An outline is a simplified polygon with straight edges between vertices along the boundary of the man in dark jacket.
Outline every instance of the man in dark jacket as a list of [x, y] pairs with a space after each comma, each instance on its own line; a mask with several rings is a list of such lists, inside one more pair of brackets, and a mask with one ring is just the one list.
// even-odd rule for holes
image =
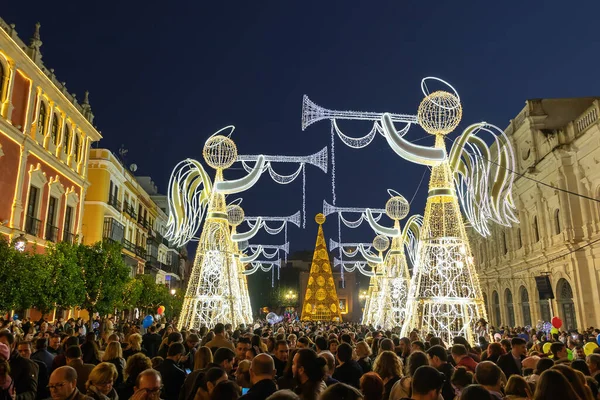
[[275, 364], [276, 371], [277, 377], [282, 377], [288, 360], [289, 354], [289, 347], [287, 341], [283, 340], [276, 341], [273, 360]]
[[161, 375], [163, 384], [162, 397], [165, 400], [178, 400], [180, 392], [184, 383], [186, 376], [185, 371], [178, 367], [179, 361], [183, 355], [185, 349], [182, 343], [172, 343], [169, 347], [167, 357], [161, 365], [157, 369]]
[[277, 387], [273, 379], [274, 379], [276, 371], [273, 358], [265, 352], [254, 357], [250, 369], [250, 375], [252, 386], [246, 395], [242, 396], [239, 400], [264, 400], [276, 391], [277, 391]]
[[142, 342], [143, 347], [147, 350], [148, 356], [150, 358], [157, 356], [160, 346], [162, 339], [160, 335], [156, 333], [156, 326], [150, 326], [150, 327], [147, 333], [143, 335]]
[[347, 343], [343, 343], [338, 346], [336, 356], [338, 364], [332, 376], [335, 380], [352, 386], [360, 390], [360, 379], [363, 374], [362, 369], [355, 360], [352, 359], [352, 347]]
[[519, 337], [515, 337], [511, 339], [511, 350], [510, 352], [499, 357], [497, 363], [504, 373], [507, 379], [512, 375], [522, 375], [522, 360], [526, 358], [527, 349], [525, 340]]
[[47, 366], [43, 362], [38, 360], [32, 359], [32, 347], [31, 342], [25, 341], [18, 343], [17, 350], [20, 356], [25, 359], [35, 362], [38, 368], [38, 375], [37, 390], [36, 399], [46, 399], [50, 397], [50, 393], [47, 388], [49, 378], [49, 374]]
[[16, 400], [35, 400], [37, 393], [38, 371], [38, 366], [32, 361], [21, 357], [15, 347], [15, 340], [13, 335], [8, 331], [2, 331], [0, 334], [0, 342], [7, 346], [10, 351], [9, 359], [8, 360], [11, 371], [10, 375], [13, 380], [16, 394]]
[[448, 361], [448, 354], [445, 348], [439, 345], [431, 346], [427, 351], [429, 361], [429, 365], [437, 369], [437, 370], [445, 375], [445, 379], [441, 394], [444, 400], [453, 400], [455, 397], [455, 392], [452, 386], [451, 381], [452, 373], [453, 375], [455, 369]]
[[35, 345], [36, 350], [31, 356], [31, 360], [37, 360], [43, 362], [46, 366], [49, 372], [52, 368], [52, 363], [55, 356], [48, 351], [48, 339], [44, 338], [38, 338]]

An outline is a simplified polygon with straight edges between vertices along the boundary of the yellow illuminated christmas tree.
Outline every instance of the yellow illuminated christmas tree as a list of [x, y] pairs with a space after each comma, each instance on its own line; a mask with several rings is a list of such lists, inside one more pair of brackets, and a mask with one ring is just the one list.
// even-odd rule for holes
[[323, 232], [322, 225], [325, 221], [325, 216], [320, 213], [316, 215], [315, 220], [319, 226], [315, 248], [302, 310], [301, 321], [341, 321], [341, 315], [339, 305], [339, 301], [336, 290], [327, 248]]

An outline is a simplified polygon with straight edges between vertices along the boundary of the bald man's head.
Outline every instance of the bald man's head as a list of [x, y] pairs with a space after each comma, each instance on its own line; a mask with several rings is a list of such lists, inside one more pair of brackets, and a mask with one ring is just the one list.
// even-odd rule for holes
[[75, 369], [69, 366], [63, 366], [56, 368], [52, 373], [52, 375], [55, 375], [59, 381], [60, 380], [68, 381], [70, 382], [77, 381], [77, 373]]
[[261, 353], [253, 358], [250, 370], [251, 378], [252, 383], [254, 384], [259, 381], [266, 379], [273, 379], [276, 372], [273, 359], [271, 356], [265, 353]]
[[77, 380], [77, 373], [75, 369], [69, 366], [62, 366], [53, 371], [49, 379], [48, 386], [52, 400], [65, 400], [71, 398], [76, 388]]

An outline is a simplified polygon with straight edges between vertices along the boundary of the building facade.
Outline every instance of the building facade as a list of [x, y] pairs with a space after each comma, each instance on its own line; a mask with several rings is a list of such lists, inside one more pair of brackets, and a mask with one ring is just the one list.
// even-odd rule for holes
[[35, 245], [36, 251], [43, 252], [48, 242], [77, 241], [81, 231], [84, 198], [89, 184], [87, 180], [87, 161], [91, 143], [99, 140], [101, 136], [92, 124], [94, 117], [89, 104], [87, 92], [81, 104], [56, 78], [52, 69], [47, 69], [42, 62], [40, 49], [42, 44], [38, 23], [28, 46], [19, 39], [13, 25], [9, 25], [0, 18], [0, 233], [12, 240], [25, 238], [30, 248]]
[[[488, 315], [492, 325], [535, 326], [539, 320], [549, 321], [554, 314], [563, 320], [563, 329], [584, 328], [600, 324], [600, 278], [598, 257], [600, 253], [600, 246], [594, 243], [600, 239], [600, 98], [577, 98], [573, 99], [544, 99], [528, 100], [524, 108], [510, 124], [505, 132], [514, 146], [517, 173], [513, 188], [513, 195], [520, 223], [508, 228], [495, 226], [491, 236], [484, 239], [471, 230], [470, 237], [473, 254], [479, 272]], [[551, 301], [539, 299], [535, 276], [549, 276], [555, 299]]]
[[178, 288], [182, 273], [182, 261], [179, 250], [170, 245], [164, 237], [166, 232], [167, 214], [155, 203], [145, 187], [158, 196], [155, 186], [148, 177], [136, 178], [109, 149], [91, 149], [88, 164], [88, 178], [90, 185], [85, 198], [85, 207], [82, 227], [83, 243], [90, 244], [107, 239], [122, 243], [125, 262], [131, 267], [131, 275], [150, 273], [157, 276], [157, 283], [168, 284]]

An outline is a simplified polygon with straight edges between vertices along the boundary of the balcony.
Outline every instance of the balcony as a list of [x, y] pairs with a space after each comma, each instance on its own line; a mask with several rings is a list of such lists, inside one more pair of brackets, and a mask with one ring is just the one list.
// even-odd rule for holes
[[111, 240], [115, 242], [122, 243], [124, 235], [124, 225], [112, 218], [109, 217], [104, 219], [103, 238]]
[[140, 246], [135, 246], [135, 250], [134, 251], [137, 256], [141, 258], [146, 258], [146, 249]]
[[109, 197], [108, 204], [114, 208], [119, 212], [121, 212], [122, 208], [122, 204], [121, 203], [116, 196], [112, 195], [110, 196]]
[[125, 239], [122, 240], [123, 248], [124, 249], [135, 254], [136, 250], [136, 246], [131, 242]]
[[126, 200], [124, 203], [123, 212], [124, 212], [134, 219], [137, 219], [137, 214], [134, 207], [128, 202]]
[[46, 225], [45, 239], [52, 242], [56, 243], [58, 240], [58, 227], [56, 227], [48, 223]]
[[26, 233], [35, 236], [39, 236], [40, 234], [41, 220], [35, 218], [29, 215], [28, 214], [26, 218], [25, 231]]
[[137, 220], [138, 224], [142, 226], [142, 227], [146, 229], [150, 229], [151, 228], [148, 220], [142, 219], [141, 218]]
[[66, 231], [64, 231], [63, 236], [63, 242], [68, 242], [66, 243], [74, 244], [75, 241], [75, 237], [73, 233]]

